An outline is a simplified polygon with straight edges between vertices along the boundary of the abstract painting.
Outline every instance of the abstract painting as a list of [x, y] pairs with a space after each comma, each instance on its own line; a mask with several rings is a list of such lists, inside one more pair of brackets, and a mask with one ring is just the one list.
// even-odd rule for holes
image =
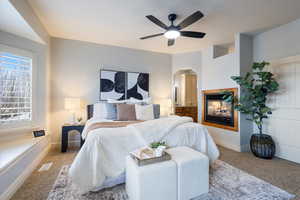
[[128, 99], [132, 97], [141, 100], [149, 97], [149, 73], [127, 72], [107, 70], [100, 70], [100, 100], [109, 100], [107, 99], [121, 100]]
[[125, 72], [121, 72], [105, 70], [101, 70], [100, 75], [100, 100], [106, 100], [110, 99], [119, 100], [123, 100], [127, 97], [125, 95], [126, 93], [126, 74]]
[[127, 75], [127, 96], [126, 94], [127, 99], [131, 98], [132, 97], [136, 99], [142, 100], [149, 97], [149, 74], [147, 73], [136, 73], [128, 72]]

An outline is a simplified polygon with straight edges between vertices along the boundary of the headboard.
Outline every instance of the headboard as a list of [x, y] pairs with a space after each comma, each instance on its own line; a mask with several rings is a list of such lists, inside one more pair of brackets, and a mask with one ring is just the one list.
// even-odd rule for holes
[[93, 117], [93, 112], [94, 106], [92, 103], [91, 105], [87, 105], [87, 119], [89, 119]]

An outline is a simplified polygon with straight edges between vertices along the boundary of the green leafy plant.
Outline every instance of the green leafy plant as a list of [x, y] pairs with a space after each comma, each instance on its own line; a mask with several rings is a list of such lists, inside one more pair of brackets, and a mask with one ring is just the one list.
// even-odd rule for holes
[[167, 148], [167, 146], [166, 142], [154, 142], [150, 144], [151, 148], [153, 148], [154, 149], [159, 147], [160, 146], [166, 146]]
[[274, 75], [270, 72], [264, 70], [265, 66], [269, 65], [269, 63], [264, 61], [259, 63], [255, 62], [252, 67], [253, 71], [248, 73], [244, 76], [233, 76], [231, 77], [236, 83], [240, 85], [242, 96], [238, 99], [233, 97], [231, 92], [225, 92], [224, 96], [224, 100], [228, 102], [234, 102], [234, 108], [239, 111], [249, 116], [248, 120], [253, 121], [257, 125], [260, 135], [262, 132], [263, 120], [268, 118], [268, 116], [272, 114], [272, 109], [266, 105], [268, 95], [272, 94], [278, 90], [279, 86], [278, 82], [275, 80]]

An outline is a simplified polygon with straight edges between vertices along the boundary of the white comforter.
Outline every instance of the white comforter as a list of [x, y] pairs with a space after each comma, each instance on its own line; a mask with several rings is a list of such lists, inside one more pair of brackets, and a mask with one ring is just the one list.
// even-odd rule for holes
[[[172, 116], [172, 117], [158, 119], [130, 125], [126, 127], [118, 128], [101, 128], [90, 131], [88, 135], [84, 132], [83, 136], [86, 137], [86, 141], [77, 155], [70, 168], [69, 175], [74, 183], [79, 187], [82, 193], [90, 191], [101, 186], [107, 177], [108, 178], [117, 177], [125, 171], [125, 159], [129, 152], [154, 142], [161, 141], [166, 141], [167, 144], [172, 147], [179, 146], [188, 146], [206, 154], [212, 162], [219, 157], [219, 152], [214, 142], [208, 132], [206, 128], [199, 124], [193, 123], [191, 118], [185, 117]], [[98, 121], [96, 120], [92, 120], [87, 124], [91, 124]]]

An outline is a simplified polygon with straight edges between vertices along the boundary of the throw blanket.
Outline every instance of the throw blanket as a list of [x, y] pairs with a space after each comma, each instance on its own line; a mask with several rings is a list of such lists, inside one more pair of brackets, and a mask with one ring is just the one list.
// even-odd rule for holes
[[105, 122], [100, 122], [94, 123], [88, 126], [87, 127], [84, 131], [84, 138], [82, 139], [85, 139], [90, 131], [95, 130], [93, 129], [104, 128], [112, 128], [125, 127], [131, 124], [134, 124], [143, 122], [145, 122], [141, 120], [138, 120], [134, 121], [121, 121]]
[[106, 179], [109, 178], [117, 177], [125, 172], [125, 160], [131, 151], [149, 144], [153, 142], [164, 140], [170, 147], [181, 146], [188, 146], [206, 154], [212, 162], [219, 157], [219, 152], [214, 142], [208, 133], [206, 128], [199, 124], [193, 123], [191, 118], [174, 116], [173, 117], [163, 118], [148, 121], [119, 128], [101, 128], [92, 130], [86, 139], [85, 143], [80, 150], [70, 168], [69, 174], [74, 184], [75, 184], [80, 188], [82, 193], [90, 191], [101, 186]]

